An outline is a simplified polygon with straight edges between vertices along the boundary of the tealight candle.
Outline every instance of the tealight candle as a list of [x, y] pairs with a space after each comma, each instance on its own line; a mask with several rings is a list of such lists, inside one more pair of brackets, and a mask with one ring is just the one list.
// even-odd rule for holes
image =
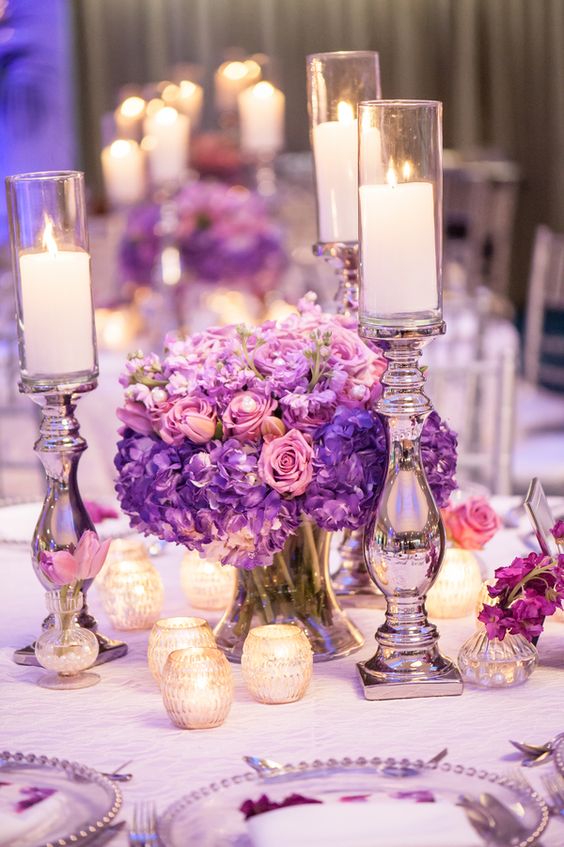
[[226, 658], [219, 648], [209, 647], [191, 647], [173, 652], [167, 657], [162, 678], [162, 696], [167, 713], [175, 725], [187, 729], [203, 729], [218, 726], [225, 720], [230, 709], [233, 696], [233, 684], [232, 671]]
[[160, 686], [164, 666], [169, 655], [176, 650], [192, 647], [215, 647], [216, 643], [213, 633], [207, 621], [202, 618], [194, 617], [173, 617], [157, 621], [152, 628], [148, 643], [148, 662], [149, 668], [156, 681]]
[[196, 551], [187, 551], [181, 562], [181, 570], [180, 575], [182, 588], [189, 603], [195, 608], [206, 610], [224, 610], [232, 600], [235, 588], [235, 568], [214, 561], [202, 559]]
[[160, 575], [148, 557], [135, 559], [130, 557], [112, 562], [105, 573], [102, 589], [103, 607], [113, 626], [119, 630], [149, 629], [155, 623], [161, 613], [164, 597], [164, 590]]
[[145, 113], [146, 103], [142, 97], [136, 96], [130, 96], [125, 99], [116, 110], [114, 114], [116, 129], [118, 136], [123, 139], [128, 139], [139, 140], [141, 131], [143, 117]]
[[311, 679], [313, 667], [313, 653], [306, 635], [299, 627], [291, 624], [271, 624], [253, 628], [249, 633], [244, 643], [241, 661], [242, 675], [248, 690], [254, 698], [260, 702], [271, 704], [288, 703], [300, 699], [304, 694]]
[[239, 94], [238, 99], [241, 149], [246, 153], [254, 155], [267, 154], [273, 154], [282, 149], [284, 142], [284, 119], [285, 99], [284, 94], [267, 81], [262, 81], [246, 89]]
[[153, 115], [148, 115], [144, 123], [144, 129], [146, 137], [144, 147], [148, 153], [149, 168], [152, 181], [158, 185], [169, 182], [178, 182], [184, 177], [187, 168], [190, 126], [190, 121], [186, 115], [169, 106], [158, 109]]
[[482, 580], [478, 561], [472, 551], [454, 547], [447, 548], [438, 578], [429, 591], [426, 600], [426, 607], [428, 614], [431, 618], [456, 618], [463, 617], [473, 612], [476, 606], [477, 599], [481, 592]]
[[139, 202], [143, 197], [145, 190], [145, 178], [144, 155], [142, 150], [134, 140], [118, 139], [102, 150], [101, 158], [105, 187], [109, 202], [113, 205], [118, 206], [130, 205]]

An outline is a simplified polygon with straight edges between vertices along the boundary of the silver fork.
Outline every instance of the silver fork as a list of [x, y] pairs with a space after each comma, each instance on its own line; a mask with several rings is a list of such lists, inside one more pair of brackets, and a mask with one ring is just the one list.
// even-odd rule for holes
[[542, 775], [542, 781], [551, 801], [551, 809], [554, 815], [564, 816], [564, 778], [558, 774], [549, 776], [547, 775]]
[[156, 809], [154, 803], [143, 802], [135, 804], [133, 814], [133, 822], [129, 832], [129, 843], [130, 847], [157, 847], [158, 841], [156, 828], [157, 820]]

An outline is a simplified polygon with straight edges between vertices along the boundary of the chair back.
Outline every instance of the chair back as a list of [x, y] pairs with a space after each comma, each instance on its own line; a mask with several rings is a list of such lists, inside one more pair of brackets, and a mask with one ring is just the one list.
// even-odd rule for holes
[[[553, 329], [547, 324], [547, 310], [563, 311], [562, 319], [564, 322], [564, 235], [555, 233], [548, 226], [540, 225], [536, 230], [532, 254], [528, 288], [528, 296], [525, 326], [524, 371], [526, 379], [535, 384], [541, 382], [564, 388], [564, 334], [560, 327]], [[545, 357], [554, 361], [544, 361]]]

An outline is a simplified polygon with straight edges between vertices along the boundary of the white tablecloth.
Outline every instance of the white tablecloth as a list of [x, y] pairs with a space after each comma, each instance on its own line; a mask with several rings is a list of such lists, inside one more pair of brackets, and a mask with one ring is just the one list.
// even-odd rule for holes
[[[146, 663], [147, 631], [125, 634], [131, 650], [126, 658], [100, 667], [101, 684], [87, 690], [55, 692], [42, 689], [35, 684], [41, 669], [19, 667], [11, 662], [12, 649], [30, 641], [36, 635], [44, 613], [42, 590], [33, 575], [26, 550], [0, 546], [0, 568], [2, 575], [2, 614], [0, 618], [0, 721], [3, 749], [67, 757], [103, 770], [113, 770], [129, 759], [134, 779], [124, 786], [124, 816], [130, 819], [133, 801], [153, 798], [161, 811], [184, 793], [224, 776], [246, 771], [242, 756], [249, 753], [287, 762], [346, 756], [404, 756], [428, 758], [447, 745], [449, 749], [449, 761], [505, 773], [513, 764], [508, 738], [542, 741], [564, 729], [564, 624], [549, 623], [540, 641], [540, 665], [526, 685], [503, 691], [484, 691], [468, 688], [461, 697], [380, 702], [367, 702], [362, 696], [355, 668], [356, 661], [369, 657], [375, 649], [372, 634], [382, 620], [382, 610], [351, 610], [351, 615], [367, 635], [367, 645], [353, 657], [315, 666], [312, 684], [303, 700], [295, 704], [270, 706], [254, 703], [243, 687], [239, 667], [234, 665], [235, 701], [224, 725], [213, 730], [193, 732], [179, 730], [170, 723]], [[180, 550], [172, 548], [157, 561], [166, 586], [165, 614], [188, 613], [179, 582]], [[515, 531], [502, 530], [482, 555], [490, 570], [524, 551]], [[443, 651], [453, 657], [474, 627], [473, 618], [456, 621], [439, 621]], [[564, 844], [564, 822], [553, 821], [542, 844], [554, 847]], [[90, 604], [106, 634], [115, 634], [107, 623], [93, 588]], [[123, 833], [111, 843], [119, 847], [127, 843]], [[536, 780], [541, 769], [527, 772]]]

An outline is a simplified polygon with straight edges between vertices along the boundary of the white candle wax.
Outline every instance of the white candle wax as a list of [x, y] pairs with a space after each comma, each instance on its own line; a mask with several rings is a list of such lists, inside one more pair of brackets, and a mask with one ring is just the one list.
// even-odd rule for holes
[[285, 98], [284, 94], [269, 83], [262, 81], [240, 93], [238, 99], [241, 147], [244, 152], [252, 154], [259, 154], [263, 153], [272, 154], [282, 149], [284, 141], [284, 120]]
[[119, 139], [102, 150], [101, 158], [106, 192], [110, 203], [117, 206], [133, 204], [140, 201], [143, 197], [145, 189], [145, 177], [143, 152], [137, 143], [131, 140]]
[[93, 321], [89, 254], [79, 250], [58, 250], [54, 242], [45, 240], [49, 249], [43, 252], [24, 253], [19, 256], [26, 367], [28, 375], [57, 376], [93, 370], [95, 363], [93, 335]]
[[181, 181], [187, 170], [190, 123], [187, 116], [170, 107], [164, 107], [145, 119], [144, 127], [145, 133], [149, 141], [145, 146], [148, 152], [149, 168], [152, 180], [156, 184]]
[[137, 96], [127, 97], [116, 110], [114, 116], [118, 138], [129, 139], [139, 140], [141, 134], [142, 122], [145, 110], [146, 104], [143, 98]]
[[179, 92], [174, 104], [175, 108], [180, 112], [188, 117], [192, 128], [199, 126], [203, 104], [203, 87], [187, 80], [182, 80], [179, 85]]
[[362, 288], [363, 308], [365, 312], [381, 315], [393, 315], [398, 313], [431, 311], [438, 308], [438, 292], [436, 258], [433, 185], [425, 182], [362, 185], [359, 190], [362, 227], [361, 255], [363, 284]]
[[249, 82], [249, 70], [244, 62], [234, 61], [222, 64], [216, 72], [214, 77], [216, 106], [220, 111], [229, 110], [237, 109], [237, 99], [240, 92], [248, 86]]
[[349, 121], [330, 121], [319, 124], [313, 128], [313, 150], [314, 154], [319, 215], [319, 238], [321, 242], [358, 241], [358, 192], [357, 159], [358, 144], [357, 137], [357, 120]]

